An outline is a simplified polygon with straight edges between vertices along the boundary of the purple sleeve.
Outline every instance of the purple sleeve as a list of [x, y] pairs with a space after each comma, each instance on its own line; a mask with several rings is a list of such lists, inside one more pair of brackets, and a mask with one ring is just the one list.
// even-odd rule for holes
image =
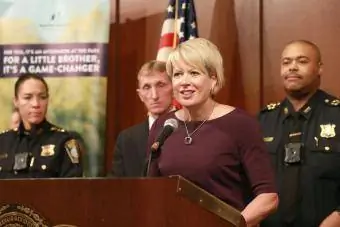
[[256, 121], [250, 117], [243, 120], [241, 124], [239, 124], [238, 129], [238, 135], [240, 147], [240, 151], [242, 163], [246, 174], [250, 182], [253, 194], [258, 195], [262, 193], [277, 193], [274, 176], [274, 171], [272, 167], [269, 152], [267, 151], [265, 143], [263, 141], [262, 136], [259, 125]]

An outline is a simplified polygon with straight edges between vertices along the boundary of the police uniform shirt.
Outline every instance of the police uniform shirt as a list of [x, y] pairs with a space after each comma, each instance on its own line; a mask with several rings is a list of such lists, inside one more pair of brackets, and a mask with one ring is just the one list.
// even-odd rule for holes
[[[330, 214], [336, 210], [340, 210], [340, 101], [334, 97], [319, 89], [310, 99], [307, 104], [298, 111], [298, 117], [290, 103], [287, 99], [280, 103], [268, 105], [264, 110], [259, 113], [259, 118], [263, 133], [264, 139], [269, 149], [276, 172], [279, 191], [280, 203], [278, 212], [267, 219], [262, 225], [272, 227], [291, 226], [310, 227], [317, 226]], [[290, 164], [285, 162], [285, 157], [286, 153], [285, 146], [289, 143], [292, 138], [298, 136], [303, 146], [300, 156], [301, 160], [295, 163]], [[295, 212], [295, 215], [289, 219], [289, 223], [286, 222], [286, 215], [289, 210]], [[292, 125], [300, 125], [294, 128]], [[283, 206], [290, 202], [289, 206]]]
[[77, 141], [66, 131], [55, 126], [44, 120], [42, 123], [33, 128], [29, 131], [25, 130], [22, 123], [20, 125], [17, 129], [7, 131], [0, 134], [0, 178], [38, 178], [61, 177], [82, 177], [82, 167], [80, 161], [80, 148]]

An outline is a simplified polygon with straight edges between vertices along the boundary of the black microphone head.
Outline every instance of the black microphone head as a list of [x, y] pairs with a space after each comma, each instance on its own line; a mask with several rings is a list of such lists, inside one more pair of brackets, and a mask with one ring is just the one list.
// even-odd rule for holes
[[173, 128], [173, 130], [176, 130], [178, 127], [178, 121], [176, 119], [172, 118], [168, 119], [164, 122], [163, 128], [164, 127], [169, 126]]
[[155, 141], [151, 147], [151, 150], [154, 151], [158, 151], [158, 149], [162, 146], [165, 141], [178, 127], [178, 122], [176, 119], [172, 118], [168, 119], [164, 122], [164, 123], [162, 131], [160, 133]]
[[151, 160], [153, 160], [155, 158], [159, 157], [160, 153], [160, 149], [164, 143], [167, 138], [178, 128], [178, 122], [176, 119], [172, 118], [168, 119], [164, 122], [163, 128], [155, 141], [152, 145], [150, 149], [151, 149], [151, 153], [150, 151], [148, 161], [146, 172], [146, 176], [147, 176], [149, 171]]

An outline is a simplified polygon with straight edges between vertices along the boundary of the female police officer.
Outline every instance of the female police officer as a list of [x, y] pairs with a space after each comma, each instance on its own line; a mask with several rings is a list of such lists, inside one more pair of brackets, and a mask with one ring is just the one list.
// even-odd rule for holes
[[77, 141], [67, 132], [53, 125], [46, 120], [46, 116], [49, 94], [48, 86], [46, 82], [42, 77], [34, 75], [26, 75], [18, 78], [15, 84], [15, 89], [14, 106], [18, 109], [21, 119], [19, 127], [0, 134], [0, 178], [37, 178], [60, 177], [82, 177], [82, 169], [80, 161], [80, 151]]

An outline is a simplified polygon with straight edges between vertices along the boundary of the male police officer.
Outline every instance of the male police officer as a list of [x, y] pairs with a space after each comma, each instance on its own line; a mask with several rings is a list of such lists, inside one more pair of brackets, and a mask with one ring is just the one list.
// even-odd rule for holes
[[304, 40], [296, 40], [287, 44], [282, 53], [281, 60], [281, 75], [287, 98], [280, 103], [269, 105], [258, 114], [264, 136], [264, 140], [267, 144], [272, 157], [276, 172], [280, 199], [280, 203], [278, 212], [269, 217], [261, 226], [270, 227], [314, 227], [318, 226], [327, 227], [340, 226], [340, 105], [340, 101], [334, 97], [319, 89], [322, 70], [322, 62], [319, 48], [311, 42]]

